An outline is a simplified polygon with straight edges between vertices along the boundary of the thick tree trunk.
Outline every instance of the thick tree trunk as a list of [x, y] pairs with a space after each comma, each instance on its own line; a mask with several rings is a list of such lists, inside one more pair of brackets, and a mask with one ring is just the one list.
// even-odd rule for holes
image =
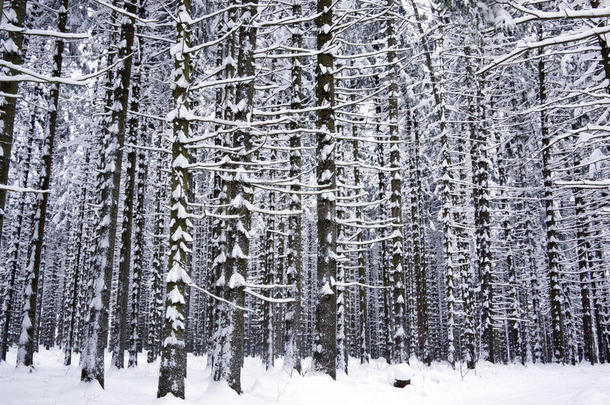
[[[556, 221], [556, 214], [552, 189], [553, 185], [551, 167], [551, 135], [549, 131], [549, 121], [547, 109], [542, 108], [540, 112], [540, 127], [542, 142], [542, 173], [544, 184], [544, 193], [546, 236], [546, 249], [550, 294], [553, 352], [554, 361], [565, 363], [564, 336], [564, 321], [562, 304], [563, 298], [563, 290], [561, 284], [559, 257], [558, 235]], [[547, 101], [546, 78], [546, 70], [544, 58], [541, 57], [538, 62], [538, 79], [539, 101], [540, 105], [545, 105]], [[540, 28], [538, 34], [539, 39], [543, 38], [542, 28]], [[540, 56], [544, 51], [540, 49]]]
[[[227, 227], [228, 245], [228, 254], [225, 266], [225, 288], [227, 299], [243, 307], [245, 302], [245, 282], [247, 275], [250, 245], [249, 241], [251, 224], [251, 214], [249, 206], [253, 201], [252, 188], [246, 183], [245, 170], [252, 158], [253, 148], [252, 138], [249, 130], [242, 127], [234, 131], [232, 145], [243, 149], [233, 167], [236, 171], [228, 182], [229, 215], [234, 216], [237, 220], [231, 220]], [[228, 358], [226, 372], [224, 378], [232, 389], [238, 393], [242, 393], [241, 382], [241, 372], [244, 356], [244, 311], [228, 308], [230, 334], [226, 336], [228, 346], [225, 354]], [[252, 20], [256, 12], [256, 2], [244, 4], [240, 18], [244, 23], [238, 31], [237, 53], [237, 77], [243, 78], [254, 76], [254, 53], [257, 32]], [[242, 80], [237, 84], [232, 102], [235, 109], [234, 120], [242, 124], [250, 120], [254, 94], [254, 80]]]
[[387, 60], [390, 70], [388, 77], [389, 82], [388, 95], [388, 114], [389, 136], [391, 144], [390, 154], [391, 184], [390, 204], [392, 223], [392, 232], [391, 236], [392, 246], [392, 263], [393, 283], [392, 287], [394, 324], [393, 337], [393, 361], [397, 363], [405, 362], [407, 358], [405, 323], [406, 312], [405, 307], [405, 283], [403, 265], [404, 261], [403, 250], [402, 185], [400, 139], [398, 128], [398, 115], [399, 111], [398, 104], [398, 67], [396, 57], [397, 40], [394, 30], [394, 18], [392, 13], [395, 0], [387, 0], [387, 6], [389, 14], [386, 20]]
[[317, 10], [319, 14], [316, 18], [318, 52], [316, 71], [316, 98], [318, 107], [316, 127], [318, 131], [316, 136], [318, 160], [316, 170], [317, 183], [321, 193], [317, 195], [317, 238], [318, 242], [316, 323], [314, 343], [313, 364], [314, 370], [324, 373], [335, 379], [337, 351], [336, 343], [337, 327], [336, 313], [337, 309], [335, 280], [337, 276], [337, 264], [336, 260], [337, 250], [336, 207], [336, 172], [334, 155], [336, 145], [334, 137], [335, 125], [333, 110], [335, 100], [333, 66], [334, 57], [329, 47], [332, 43], [333, 5], [332, 0], [317, 0]]
[[[497, 361], [497, 336], [494, 328], [493, 311], [494, 293], [492, 277], [490, 205], [489, 200], [489, 168], [487, 154], [487, 141], [488, 133], [478, 121], [485, 123], [485, 105], [481, 109], [476, 100], [482, 100], [483, 94], [482, 83], [475, 78], [474, 69], [467, 59], [467, 70], [469, 85], [473, 92], [468, 98], [470, 141], [470, 153], [473, 176], [473, 189], [472, 194], [474, 213], [476, 266], [481, 288], [481, 344], [484, 359], [493, 363]], [[471, 55], [470, 47], [465, 47], [464, 51], [467, 58]]]
[[163, 397], [169, 394], [184, 399], [185, 395], [186, 356], [185, 339], [185, 310], [186, 302], [185, 295], [186, 285], [191, 281], [186, 271], [187, 256], [192, 238], [189, 232], [190, 222], [188, 215], [187, 197], [189, 184], [189, 154], [185, 144], [189, 136], [189, 122], [186, 118], [190, 113], [189, 89], [190, 85], [190, 54], [185, 52], [190, 46], [190, 35], [191, 7], [190, 0], [179, 0], [176, 6], [177, 26], [177, 38], [172, 50], [174, 61], [173, 84], [174, 111], [171, 113], [173, 129], [172, 146], [171, 183], [172, 189], [170, 201], [169, 257], [168, 262], [169, 271], [166, 280], [165, 317], [163, 331], [163, 338], [157, 397]]
[[[14, 131], [14, 124], [16, 113], [17, 94], [19, 85], [19, 81], [0, 81], [0, 185], [7, 185]], [[9, 31], [6, 37], [2, 41], [0, 51], [2, 54], [2, 60], [17, 66], [22, 64], [22, 57], [23, 35], [19, 30]], [[13, 25], [18, 28], [23, 28], [26, 14], [27, 0], [11, 0], [7, 12], [1, 11], [8, 17], [6, 22]], [[2, 232], [5, 212], [6, 196], [7, 190], [0, 188], [0, 244], [2, 239]], [[6, 68], [1, 68], [0, 73], [8, 76], [18, 74], [15, 70]]]

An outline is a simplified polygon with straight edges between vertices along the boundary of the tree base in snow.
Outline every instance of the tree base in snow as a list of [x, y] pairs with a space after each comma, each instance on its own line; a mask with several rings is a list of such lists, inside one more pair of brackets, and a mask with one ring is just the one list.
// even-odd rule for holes
[[410, 379], [407, 380], [395, 379], [393, 385], [395, 387], [399, 388], [403, 388], [407, 386], [408, 385], [410, 385], [411, 381]]

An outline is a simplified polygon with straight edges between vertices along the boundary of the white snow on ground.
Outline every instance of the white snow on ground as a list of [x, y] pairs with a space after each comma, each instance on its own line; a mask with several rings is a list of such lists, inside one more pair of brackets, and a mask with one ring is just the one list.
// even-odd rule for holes
[[79, 381], [78, 355], [73, 358], [74, 365], [68, 368], [62, 365], [62, 354], [59, 350], [43, 351], [35, 355], [36, 370], [31, 374], [23, 369], [15, 369], [15, 351], [10, 352], [6, 363], [0, 364], [0, 405], [133, 405], [195, 405], [257, 405], [270, 404], [293, 405], [381, 405], [557, 405], [610, 405], [610, 365], [581, 365], [577, 366], [543, 365], [503, 365], [480, 364], [476, 373], [470, 372], [462, 378], [461, 373], [441, 364], [428, 368], [417, 365], [412, 366], [414, 374], [412, 384], [402, 389], [391, 386], [394, 370], [382, 361], [373, 361], [369, 366], [360, 366], [356, 360], [351, 360], [350, 375], [340, 374], [336, 382], [323, 375], [289, 376], [279, 366], [266, 373], [260, 360], [248, 358], [242, 374], [243, 395], [239, 396], [223, 384], [211, 382], [205, 358], [189, 357], [186, 401], [173, 398], [155, 399], [159, 364], [146, 364], [144, 356], [140, 356], [140, 365], [135, 369], [107, 370], [105, 391], [95, 384], [86, 384]]

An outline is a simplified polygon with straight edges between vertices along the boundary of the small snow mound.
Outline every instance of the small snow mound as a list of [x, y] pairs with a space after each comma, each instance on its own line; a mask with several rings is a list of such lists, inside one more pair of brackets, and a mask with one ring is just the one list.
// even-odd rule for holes
[[[206, 396], [212, 398], [230, 398], [234, 399], [238, 397], [238, 394], [233, 390], [227, 384], [223, 382], [211, 382], [208, 387], [206, 391]], [[210, 401], [213, 403], [215, 401]], [[219, 401], [222, 402], [222, 400]]]
[[393, 366], [392, 369], [393, 378], [399, 380], [409, 380], [413, 378], [414, 372], [413, 371], [409, 365], [405, 363], [401, 363]]
[[104, 390], [97, 381], [89, 382], [79, 381], [74, 390], [77, 398], [82, 399], [82, 403], [91, 404], [98, 403], [102, 403], [102, 400], [105, 394]]
[[37, 368], [34, 366], [25, 366], [21, 364], [15, 367], [15, 373], [24, 375], [33, 374], [37, 372]]

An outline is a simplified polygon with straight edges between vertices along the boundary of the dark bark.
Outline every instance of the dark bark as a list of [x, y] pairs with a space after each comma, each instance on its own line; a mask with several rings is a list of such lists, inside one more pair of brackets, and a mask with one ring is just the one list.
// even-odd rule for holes
[[[30, 287], [26, 286], [26, 300], [29, 301], [24, 308], [24, 318], [22, 326], [22, 337], [25, 331], [28, 337], [24, 342], [20, 337], [20, 351], [24, 356], [18, 355], [17, 364], [22, 364], [29, 367], [33, 366], [34, 340], [34, 331], [33, 327], [37, 321], [36, 312], [38, 297], [37, 291], [41, 265], [45, 228], [48, 204], [49, 193], [40, 193], [36, 196], [37, 200], [33, 232], [31, 241], [27, 280]], [[49, 122], [49, 131], [42, 144], [42, 166], [39, 178], [39, 190], [48, 190], [51, 182], [53, 155], [56, 141], [60, 86], [56, 83], [52, 85], [49, 98], [50, 109], [48, 118]], [[62, 71], [64, 44], [62, 40], [55, 41], [56, 52], [54, 59], [53, 77], [60, 77]], [[58, 16], [58, 32], [66, 32], [68, 0], [61, 0], [61, 11]]]
[[336, 193], [335, 142], [333, 138], [335, 131], [335, 123], [333, 109], [335, 100], [333, 66], [334, 57], [328, 48], [332, 40], [333, 9], [331, 0], [317, 0], [317, 10], [319, 14], [315, 20], [318, 31], [317, 38], [317, 49], [322, 52], [317, 54], [316, 79], [316, 98], [318, 107], [316, 126], [318, 131], [316, 136], [318, 160], [316, 170], [317, 183], [320, 188], [321, 193], [317, 195], [317, 238], [318, 242], [317, 283], [316, 323], [314, 343], [313, 366], [315, 370], [336, 378], [336, 363], [337, 353], [336, 342], [337, 314], [336, 287], [333, 285], [337, 275], [337, 264], [336, 260], [337, 248], [336, 209]]
[[[24, 213], [27, 205], [26, 200], [27, 194], [22, 193], [19, 198], [19, 202], [17, 214], [15, 220], [15, 226], [13, 231], [12, 244], [7, 252], [7, 258], [8, 278], [5, 282], [3, 299], [2, 314], [3, 319], [2, 334], [2, 339], [0, 343], [0, 361], [6, 361], [6, 354], [10, 345], [10, 326], [12, 319], [14, 295], [16, 289], [16, 280], [18, 272], [19, 255], [21, 243], [22, 231], [24, 224]], [[26, 146], [25, 157], [23, 161], [19, 161], [20, 167], [22, 168], [21, 183], [26, 188], [28, 184], [28, 178], [30, 170], [30, 162], [32, 154], [33, 130], [36, 123], [36, 114], [31, 114], [30, 127], [32, 130], [31, 136], [26, 139]]]
[[[290, 215], [288, 220], [287, 280], [288, 285], [294, 284], [293, 295], [295, 301], [287, 304], [285, 322], [285, 351], [284, 368], [290, 372], [294, 369], [300, 374], [302, 370], [301, 365], [301, 310], [303, 259], [302, 254], [302, 215]], [[302, 210], [301, 188], [300, 184], [302, 167], [301, 150], [301, 134], [295, 132], [290, 138], [289, 144], [290, 148], [290, 169], [289, 176], [294, 182], [290, 189], [294, 194], [290, 196], [289, 209], [296, 212]], [[291, 71], [292, 88], [291, 109], [296, 111], [302, 108], [302, 58], [295, 58], [292, 64]], [[300, 30], [295, 30], [292, 36], [292, 46], [298, 48], [302, 47], [302, 35]], [[303, 12], [299, 0], [294, 0], [292, 7], [292, 13], [295, 18], [299, 18]], [[290, 127], [293, 131], [297, 130], [300, 124], [296, 118], [291, 122]]]
[[[549, 122], [548, 111], [543, 108], [540, 112], [540, 130], [542, 141], [542, 171], [544, 186], [544, 199], [546, 234], [546, 249], [550, 294], [553, 353], [554, 359], [561, 363], [565, 362], [564, 337], [564, 326], [562, 302], [563, 292], [560, 277], [558, 237], [554, 204], [552, 174], [550, 167], [552, 158], [551, 151], [551, 135], [549, 131]], [[541, 56], [537, 64], [539, 105], [545, 105], [547, 101], [547, 85], [545, 61]], [[541, 26], [538, 32], [538, 38], [542, 40], [543, 34]], [[540, 57], [544, 51], [540, 49], [539, 53]]]
[[[0, 102], [0, 184], [6, 185], [8, 181], [9, 168], [13, 141], [14, 127], [16, 113], [17, 95], [19, 85], [19, 81], [0, 81], [0, 94], [2, 94]], [[7, 38], [2, 41], [2, 60], [17, 66], [22, 64], [22, 58], [23, 34], [18, 30], [8, 32]], [[14, 12], [14, 19], [6, 22], [11, 24], [19, 28], [23, 28], [26, 14], [27, 0], [10, 0], [9, 6]], [[2, 232], [5, 212], [6, 196], [7, 191], [4, 189], [0, 189], [0, 244], [2, 239]], [[2, 74], [13, 75], [20, 74], [14, 69], [1, 68]], [[10, 15], [7, 11], [6, 15]]]
[[176, 5], [177, 25], [177, 47], [174, 51], [174, 86], [173, 90], [174, 108], [172, 124], [173, 128], [172, 148], [169, 245], [168, 274], [166, 280], [165, 317], [163, 331], [163, 338], [157, 396], [161, 398], [169, 394], [184, 400], [186, 367], [185, 328], [186, 286], [190, 279], [186, 271], [188, 247], [192, 241], [190, 234], [187, 199], [189, 184], [189, 153], [184, 144], [189, 136], [190, 123], [183, 115], [190, 110], [189, 90], [190, 76], [190, 54], [183, 51], [190, 46], [190, 21], [181, 19], [185, 17], [190, 18], [191, 7], [190, 0], [179, 0]]
[[[117, 214], [120, 189], [124, 142], [126, 129], [131, 72], [135, 22], [133, 18], [122, 18], [118, 57], [122, 62], [116, 76], [112, 92], [107, 101], [111, 111], [110, 128], [104, 128], [103, 166], [100, 175], [100, 200], [101, 208], [96, 233], [98, 244], [93, 265], [93, 300], [90, 308], [88, 342], [81, 372], [81, 380], [87, 382], [95, 380], [104, 387], [104, 352], [107, 344], [108, 328], [108, 314], [110, 299], [109, 289], [111, 282], [114, 259], [114, 251], [116, 240]], [[123, 8], [134, 15], [137, 11], [134, 3], [129, 0], [124, 0]]]

